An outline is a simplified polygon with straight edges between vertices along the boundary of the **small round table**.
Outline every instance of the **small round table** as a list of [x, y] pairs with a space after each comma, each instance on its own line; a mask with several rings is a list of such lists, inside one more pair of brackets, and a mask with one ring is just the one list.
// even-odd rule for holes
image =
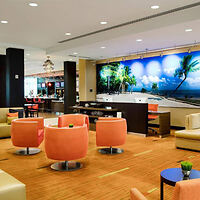
[[[184, 180], [184, 177], [182, 173], [182, 169], [180, 168], [171, 168], [163, 170], [160, 174], [160, 200], [163, 200], [164, 198], [163, 183], [167, 184], [171, 186], [175, 186], [176, 184], [176, 182]], [[192, 169], [191, 173], [189, 177], [189, 179], [195, 179], [200, 178], [200, 171]]]

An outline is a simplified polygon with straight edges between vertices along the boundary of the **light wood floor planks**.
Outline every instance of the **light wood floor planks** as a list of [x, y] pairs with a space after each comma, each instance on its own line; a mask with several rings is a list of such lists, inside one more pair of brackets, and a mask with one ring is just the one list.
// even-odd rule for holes
[[[89, 137], [89, 148], [87, 156], [80, 160], [85, 166], [80, 170], [71, 172], [59, 172], [51, 170], [48, 166], [55, 161], [53, 161], [46, 158], [43, 145], [41, 145], [42, 152], [40, 154], [32, 156], [18, 156], [12, 153], [18, 148], [13, 147], [10, 139], [0, 139], [0, 168], [11, 174], [22, 182], [26, 184], [27, 190], [27, 199], [30, 200], [111, 200], [129, 200], [129, 192], [131, 187], [136, 187], [150, 200], [159, 200], [160, 178], [160, 172], [164, 169], [172, 167], [179, 167], [181, 160], [190, 160], [194, 165], [194, 169], [200, 169], [200, 154], [197, 152], [175, 149], [173, 136], [162, 139], [151, 137], [145, 138], [132, 135], [127, 135], [127, 141], [123, 148], [126, 151], [122, 154], [112, 156], [98, 154], [95, 142], [95, 132], [90, 132]], [[165, 198], [170, 200], [172, 196], [173, 188], [169, 186], [165, 186]]]

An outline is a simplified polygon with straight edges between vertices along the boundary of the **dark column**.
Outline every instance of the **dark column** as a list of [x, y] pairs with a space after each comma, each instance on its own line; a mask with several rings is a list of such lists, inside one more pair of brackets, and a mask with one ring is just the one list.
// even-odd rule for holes
[[23, 106], [24, 102], [24, 51], [23, 49], [9, 48], [6, 51], [6, 101], [7, 107], [19, 107]]
[[73, 110], [69, 109], [69, 106], [71, 106], [75, 105], [76, 101], [76, 62], [71, 62], [68, 61], [64, 62], [64, 110], [65, 114], [73, 112], [71, 111]]
[[0, 107], [6, 107], [6, 55], [0, 55]]

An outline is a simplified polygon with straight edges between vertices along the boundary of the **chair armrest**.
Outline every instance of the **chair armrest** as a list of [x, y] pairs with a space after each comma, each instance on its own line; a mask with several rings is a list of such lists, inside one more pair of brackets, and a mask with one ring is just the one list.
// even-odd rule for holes
[[147, 200], [140, 191], [135, 188], [133, 188], [130, 190], [130, 194], [131, 200]]

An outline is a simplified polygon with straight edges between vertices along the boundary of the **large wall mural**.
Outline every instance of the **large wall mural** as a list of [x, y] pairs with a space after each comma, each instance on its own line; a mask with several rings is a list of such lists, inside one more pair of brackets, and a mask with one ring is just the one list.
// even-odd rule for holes
[[158, 103], [164, 106], [178, 106], [195, 107], [200, 105], [200, 51], [189, 53], [183, 53], [139, 59], [110, 63], [97, 65], [97, 100], [108, 99], [111, 101], [130, 101], [134, 102], [137, 98], [144, 98], [147, 102], [154, 103]]

